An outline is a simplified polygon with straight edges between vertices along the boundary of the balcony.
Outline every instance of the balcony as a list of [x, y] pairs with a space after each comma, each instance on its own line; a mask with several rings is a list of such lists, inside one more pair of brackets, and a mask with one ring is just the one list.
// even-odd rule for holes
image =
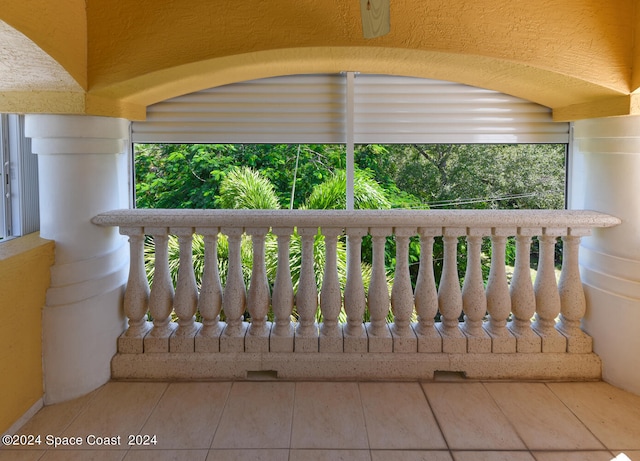
[[[564, 383], [484, 382], [444, 382], [439, 379], [434, 382], [188, 382], [111, 382], [81, 398], [45, 407], [16, 434], [41, 435], [41, 443], [28, 447], [3, 447], [0, 451], [0, 461], [61, 460], [197, 460], [201, 461], [248, 460], [286, 461], [303, 460], [455, 460], [600, 461], [640, 459], [640, 398], [602, 382]], [[82, 446], [46, 445], [46, 434], [61, 444], [73, 437], [82, 440]], [[117, 445], [99, 445], [106, 440], [90, 436], [107, 437]], [[140, 446], [129, 446], [130, 434], [139, 442]]]
[[[601, 361], [592, 350], [592, 338], [580, 328], [586, 307], [578, 263], [579, 240], [596, 228], [618, 225], [618, 218], [587, 211], [390, 211], [154, 210], [120, 210], [97, 215], [92, 222], [102, 226], [116, 226], [130, 239], [130, 272], [123, 305], [129, 326], [118, 340], [118, 352], [111, 362], [113, 379], [224, 379], [233, 380], [264, 376], [288, 380], [431, 380], [439, 372], [454, 372], [473, 379], [585, 380], [601, 378]], [[372, 237], [371, 281], [365, 291], [361, 267], [361, 241], [366, 234]], [[195, 234], [203, 237], [205, 254], [202, 282], [196, 282], [191, 245]], [[414, 289], [409, 272], [408, 245], [412, 236], [418, 236], [422, 255]], [[144, 237], [152, 236], [155, 243], [154, 277], [150, 289], [144, 269]], [[178, 275], [175, 287], [170, 275], [168, 252], [169, 235], [177, 236], [180, 250]], [[224, 287], [218, 270], [217, 247], [221, 234], [228, 240], [228, 267]], [[434, 280], [432, 247], [435, 237], [442, 237], [444, 258], [439, 284]], [[505, 238], [516, 237], [515, 271], [510, 283], [505, 270]], [[393, 235], [396, 248], [393, 281], [388, 282], [384, 262], [386, 240]], [[265, 244], [277, 244], [277, 265], [272, 288], [267, 278]], [[492, 256], [487, 286], [483, 281], [481, 263], [483, 238], [490, 239]], [[530, 248], [533, 235], [540, 241], [537, 274], [533, 283], [530, 274]], [[346, 282], [339, 283], [337, 246], [347, 245]], [[289, 250], [296, 240], [301, 247], [299, 273], [293, 281]], [[242, 237], [251, 239], [253, 263], [249, 272], [242, 264]], [[558, 238], [563, 239], [563, 263], [560, 278], [556, 281], [554, 255]], [[467, 244], [466, 267], [458, 268], [457, 245], [461, 237]], [[324, 265], [321, 271], [313, 270], [320, 260]], [[458, 273], [466, 274], [461, 288]], [[250, 273], [247, 284], [242, 271]], [[246, 312], [252, 321], [243, 321]]]

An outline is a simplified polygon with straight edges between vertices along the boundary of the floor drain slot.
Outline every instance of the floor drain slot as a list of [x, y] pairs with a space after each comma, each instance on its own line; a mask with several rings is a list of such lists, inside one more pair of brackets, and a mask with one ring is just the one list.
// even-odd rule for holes
[[461, 371], [434, 371], [434, 381], [444, 381], [448, 382], [453, 381], [462, 381], [466, 380], [466, 373]]
[[258, 381], [267, 380], [277, 380], [277, 370], [260, 370], [256, 371], [247, 371], [246, 380], [254, 380]]

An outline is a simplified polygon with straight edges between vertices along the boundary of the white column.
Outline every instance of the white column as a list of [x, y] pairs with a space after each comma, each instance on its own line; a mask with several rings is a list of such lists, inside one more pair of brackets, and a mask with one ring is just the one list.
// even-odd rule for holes
[[584, 286], [587, 305], [583, 326], [593, 338], [594, 351], [601, 357], [603, 364], [603, 378], [610, 383], [640, 395], [640, 336], [637, 331], [640, 326], [640, 243], [640, 195], [637, 188], [640, 183], [640, 116], [631, 116], [579, 121], [575, 123], [576, 150], [573, 154], [582, 169], [572, 173], [576, 179], [569, 192], [572, 197], [583, 197], [582, 206], [587, 209], [608, 213], [621, 219], [623, 224], [613, 228], [594, 230], [593, 235], [582, 239], [580, 250], [581, 275]]
[[43, 313], [43, 355], [45, 402], [49, 404], [67, 400], [84, 394], [105, 383], [110, 377], [110, 360], [116, 352], [117, 339], [125, 327], [122, 305], [123, 288], [126, 283], [129, 257], [126, 238], [118, 234], [118, 229], [95, 226], [89, 220], [98, 213], [119, 208], [128, 208], [128, 180], [127, 157], [123, 155], [129, 135], [128, 120], [89, 116], [51, 115], [27, 115], [25, 123], [26, 136], [32, 138], [32, 151], [38, 155], [39, 175], [41, 236], [56, 242], [56, 261], [51, 271], [51, 283]]

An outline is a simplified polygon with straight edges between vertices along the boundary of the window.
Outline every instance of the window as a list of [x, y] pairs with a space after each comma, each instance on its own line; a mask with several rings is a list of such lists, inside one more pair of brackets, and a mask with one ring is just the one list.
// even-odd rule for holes
[[[354, 196], [357, 208], [386, 208], [557, 209], [564, 209], [566, 144], [357, 144], [354, 150], [355, 180]], [[136, 207], [144, 208], [228, 208], [245, 193], [261, 193], [273, 198], [269, 200], [246, 200], [246, 207], [271, 203], [271, 207], [282, 208], [342, 209], [346, 207], [345, 161], [346, 147], [340, 144], [166, 144], [134, 144], [136, 187]], [[229, 174], [238, 167], [251, 170], [270, 186], [265, 189], [247, 181], [258, 178]]]
[[13, 114], [0, 114], [0, 155], [2, 179], [1, 191], [2, 195], [0, 206], [0, 241], [34, 232], [39, 230], [39, 210], [37, 157], [31, 153], [31, 143], [24, 135], [24, 117]]
[[[550, 109], [509, 95], [456, 83], [408, 77], [346, 73], [341, 74], [295, 75], [262, 79], [222, 86], [178, 97], [152, 105], [147, 110], [147, 121], [132, 123], [132, 142], [143, 144], [169, 143], [237, 146], [251, 144], [273, 145], [311, 143], [319, 145], [340, 145], [346, 149], [345, 166], [347, 173], [347, 209], [350, 195], [352, 202], [354, 168], [359, 166], [354, 160], [354, 152], [366, 145], [388, 146], [415, 145], [465, 145], [469, 146], [514, 145], [540, 145], [558, 146], [560, 159], [564, 159], [564, 147], [569, 141], [569, 124], [553, 122]], [[503, 199], [502, 195], [491, 200], [495, 203]], [[478, 198], [463, 195], [467, 201]]]

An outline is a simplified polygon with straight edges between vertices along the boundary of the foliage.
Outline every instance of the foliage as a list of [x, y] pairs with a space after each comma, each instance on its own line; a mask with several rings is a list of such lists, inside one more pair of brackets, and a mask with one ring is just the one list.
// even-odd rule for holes
[[217, 201], [221, 208], [230, 209], [279, 209], [280, 207], [273, 184], [257, 171], [246, 167], [236, 167], [228, 172], [226, 176], [222, 181], [220, 187], [220, 195]]
[[[311, 209], [346, 209], [346, 192], [347, 179], [345, 170], [338, 170], [330, 177], [322, 183], [315, 186], [302, 208]], [[385, 194], [385, 190], [373, 179], [371, 173], [363, 170], [356, 169], [354, 173], [354, 209], [386, 209], [391, 207], [390, 203]]]
[[[246, 166], [258, 171], [273, 184], [281, 208], [289, 208], [295, 179], [295, 193], [294, 208], [299, 207], [317, 184], [323, 182], [336, 169], [345, 168], [344, 145], [297, 145], [223, 144], [135, 144], [136, 204], [138, 208], [224, 208], [219, 202], [220, 187], [225, 177], [239, 166]], [[297, 156], [299, 166], [297, 173], [294, 168]]]
[[[346, 207], [345, 149], [343, 145], [246, 145], [159, 144], [135, 146], [136, 202], [139, 208], [225, 208], [274, 209], [281, 208], [342, 209]], [[355, 208], [490, 208], [555, 209], [564, 207], [565, 145], [385, 145], [367, 144], [357, 146], [354, 153], [356, 164], [354, 187]], [[301, 238], [294, 231], [290, 246], [290, 263], [294, 288], [297, 288], [301, 261]], [[277, 265], [277, 246], [275, 237], [269, 233], [266, 240], [266, 260], [269, 282], [274, 283]], [[319, 289], [322, 282], [324, 263], [324, 238], [319, 234], [315, 240], [315, 271]], [[252, 263], [252, 245], [250, 237], [244, 236], [242, 244], [242, 261], [245, 283], [249, 285]], [[218, 260], [221, 282], [225, 284], [228, 262], [228, 243], [224, 235], [219, 235]], [[200, 284], [204, 254], [202, 237], [195, 235], [193, 243], [193, 257], [197, 280]], [[413, 237], [410, 243], [409, 255], [410, 271], [414, 284], [418, 272], [420, 257], [418, 237]], [[371, 239], [365, 236], [362, 248], [362, 272], [366, 288], [370, 277]], [[387, 238], [385, 257], [388, 279], [392, 279], [396, 256], [395, 237]], [[436, 282], [440, 279], [443, 257], [442, 238], [435, 238], [433, 260]], [[346, 278], [346, 245], [342, 238], [338, 243], [338, 271], [343, 288]], [[170, 268], [175, 281], [179, 256], [177, 238], [169, 237]], [[466, 241], [460, 238], [458, 246], [459, 278], [463, 282], [466, 259]], [[488, 276], [491, 247], [489, 239], [484, 239], [482, 248], [483, 274]], [[149, 238], [145, 249], [149, 278], [153, 277], [153, 242]], [[507, 242], [507, 264], [513, 264], [515, 252], [514, 238]], [[538, 260], [535, 240], [532, 249], [532, 268]]]
[[451, 208], [554, 209], [564, 208], [565, 145], [437, 145], [411, 145], [395, 146], [392, 154], [398, 169], [396, 183], [399, 188], [417, 197], [431, 208]]

